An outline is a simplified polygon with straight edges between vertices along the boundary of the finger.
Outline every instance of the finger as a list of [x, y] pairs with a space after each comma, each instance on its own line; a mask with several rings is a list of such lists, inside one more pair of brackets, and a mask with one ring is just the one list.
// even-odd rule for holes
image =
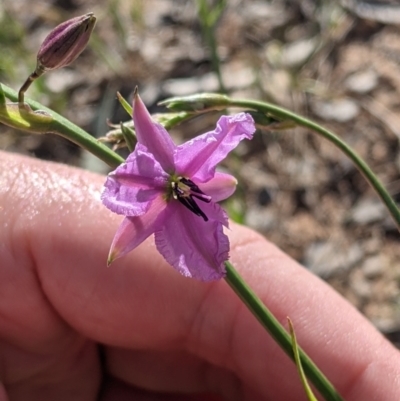
[[[25, 159], [1, 153], [0, 158], [0, 323], [0, 379], [3, 383], [11, 400], [42, 400], [45, 392], [47, 399], [67, 400], [74, 394], [74, 400], [89, 400], [97, 391], [100, 377], [97, 348], [74, 330], [58, 315], [41, 289], [41, 285], [38, 279], [35, 263], [30, 252], [30, 238], [27, 232], [33, 231], [35, 210], [33, 199], [40, 180], [46, 180], [46, 174], [34, 176], [29, 168], [25, 169]], [[49, 200], [45, 197], [40, 201], [45, 208]]]
[[161, 351], [149, 350], [132, 350], [110, 347], [107, 351], [107, 369], [111, 375], [135, 386], [155, 391], [172, 393], [182, 392], [187, 394], [200, 393], [205, 390], [223, 395], [226, 400], [235, 399], [240, 392], [240, 383], [236, 375], [228, 369], [216, 366], [193, 354], [182, 350]]
[[[182, 349], [214, 366], [232, 370], [241, 381], [241, 390], [244, 395], [252, 391], [261, 391], [266, 400], [269, 396], [284, 400], [299, 399], [297, 377], [293, 366], [266, 334], [224, 282], [205, 284], [183, 278], [166, 265], [156, 253], [152, 240], [148, 241], [110, 269], [103, 268], [111, 239], [120, 219], [104, 210], [97, 198], [102, 179], [79, 171], [52, 167], [49, 181], [35, 188], [41, 195], [32, 197], [32, 223], [27, 234], [31, 237], [30, 250], [37, 264], [38, 274], [44, 290], [58, 312], [73, 326], [90, 337], [113, 346], [155, 350]], [[356, 400], [374, 396], [388, 399], [398, 391], [395, 380], [400, 360], [393, 349], [359, 314], [328, 287], [255, 234], [243, 228], [235, 227], [231, 235], [233, 244], [232, 259], [248, 282], [277, 317], [284, 323], [286, 316], [292, 317], [300, 344], [306, 349], [339, 389], [349, 394]], [[43, 165], [32, 161], [29, 169], [40, 176]], [[53, 201], [43, 206], [43, 196]], [[44, 222], [45, 215], [58, 217]]]
[[192, 396], [187, 394], [183, 395], [179, 394], [173, 394], [169, 395], [161, 393], [147, 391], [128, 385], [122, 381], [111, 378], [107, 378], [100, 396], [100, 401], [133, 401], [131, 400], [140, 401], [223, 401], [220, 399], [207, 394], [200, 394]]

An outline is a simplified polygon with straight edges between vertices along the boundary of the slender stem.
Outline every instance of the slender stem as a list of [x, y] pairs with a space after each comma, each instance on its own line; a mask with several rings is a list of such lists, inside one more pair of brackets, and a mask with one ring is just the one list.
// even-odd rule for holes
[[[43, 110], [48, 113], [52, 120], [46, 126], [46, 132], [52, 132], [60, 135], [79, 145], [92, 153], [108, 164], [112, 167], [116, 167], [123, 162], [123, 158], [118, 155], [103, 144], [95, 139], [88, 133], [61, 116], [37, 102], [28, 99], [26, 102], [34, 111]], [[293, 358], [293, 354], [290, 336], [262, 303], [260, 300], [245, 283], [230, 263], [226, 261], [227, 275], [226, 281], [245, 303], [250, 310], [268, 331], [289, 356]], [[300, 351], [300, 356], [306, 373], [309, 378], [324, 396], [327, 401], [341, 401], [341, 398], [332, 386], [314, 364], [303, 351]], [[4, 85], [0, 83], [0, 94], [15, 102], [21, 99], [18, 93]], [[248, 101], [241, 101], [231, 104], [240, 106], [241, 102], [247, 107], [259, 108], [249, 105]], [[180, 118], [185, 119], [187, 116], [183, 114]], [[284, 112], [282, 116], [287, 117]]]
[[18, 102], [21, 108], [24, 104], [24, 97], [25, 93], [34, 81], [41, 76], [46, 72], [46, 68], [38, 62], [35, 71], [29, 75], [29, 76], [21, 87], [18, 93]]
[[216, 15], [212, 18], [210, 18], [210, 13], [218, 12], [218, 16], [222, 13], [224, 6], [222, 6], [220, 10], [214, 10], [213, 7], [208, 5], [207, 0], [197, 0], [198, 15], [200, 21], [204, 39], [206, 43], [209, 47], [211, 54], [211, 61], [213, 69], [217, 76], [219, 87], [220, 92], [226, 93], [226, 89], [223, 82], [220, 66], [220, 59], [218, 54], [217, 43], [215, 37], [215, 32], [217, 20]]
[[27, 90], [30, 86], [39, 76], [36, 72], [36, 71], [29, 75], [29, 76], [21, 87], [18, 93], [18, 103], [22, 106], [24, 103], [24, 95]]
[[220, 65], [220, 59], [218, 53], [217, 45], [216, 43], [214, 29], [209, 28], [205, 27], [204, 30], [204, 35], [209, 47], [210, 47], [211, 53], [211, 60], [213, 68], [217, 76], [220, 92], [225, 93], [227, 92], [224, 84], [221, 72]]
[[[244, 281], [230, 262], [226, 260], [225, 264], [227, 272], [226, 281], [242, 300], [253, 314], [260, 322], [263, 326], [291, 359], [294, 360], [294, 357], [291, 338], [284, 328], [272, 314], [257, 296]], [[307, 376], [327, 401], [343, 401], [343, 399], [328, 380], [307, 355], [304, 351], [299, 348], [299, 354], [303, 368]]]
[[314, 122], [278, 106], [268, 103], [243, 99], [228, 99], [229, 106], [248, 108], [269, 114], [275, 117], [286, 120], [288, 119], [293, 121], [298, 125], [312, 130], [328, 140], [345, 153], [354, 163], [377, 193], [386, 206], [396, 223], [400, 231], [400, 210], [389, 193], [364, 160], [347, 144], [332, 132]]
[[56, 117], [53, 124], [52, 123], [53, 132], [75, 143], [93, 154], [110, 166], [114, 168], [121, 164], [125, 160], [105, 145], [100, 142], [88, 133], [67, 120], [60, 120]]
[[[39, 110], [44, 110], [51, 116], [52, 120], [47, 127], [47, 132], [55, 133], [71, 141], [87, 150], [112, 167], [116, 167], [124, 161], [124, 159], [105, 145], [96, 139], [88, 133], [65, 118], [37, 102], [29, 99], [25, 99], [25, 103], [29, 105], [34, 111]], [[0, 89], [8, 99], [15, 102], [18, 101], [18, 93], [3, 84], [0, 84]]]

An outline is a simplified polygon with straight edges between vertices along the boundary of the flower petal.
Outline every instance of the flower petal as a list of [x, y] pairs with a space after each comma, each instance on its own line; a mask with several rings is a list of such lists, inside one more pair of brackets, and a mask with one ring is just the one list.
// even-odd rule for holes
[[229, 174], [224, 173], [216, 172], [214, 177], [210, 180], [204, 183], [200, 183], [199, 187], [205, 194], [210, 196], [214, 202], [218, 202], [227, 198], [231, 196], [235, 192], [237, 184], [237, 181], [235, 177]]
[[160, 196], [153, 201], [147, 213], [141, 216], [127, 217], [123, 220], [115, 235], [109, 252], [108, 265], [118, 258], [121, 257], [131, 251], [135, 248], [154, 232], [155, 226], [162, 223], [161, 219], [162, 217], [162, 211], [166, 208], [167, 204]]
[[168, 176], [164, 171], [161, 166], [147, 150], [144, 146], [137, 144], [136, 148], [129, 156], [125, 163], [121, 164], [118, 168], [108, 175], [101, 197], [104, 205], [115, 213], [127, 216], [138, 216], [143, 214], [147, 211], [152, 200], [159, 194], [165, 191], [168, 181]]
[[227, 216], [217, 204], [213, 203], [201, 205], [202, 209], [210, 219], [206, 222], [179, 203], [171, 201], [168, 206], [164, 211], [165, 217], [162, 225], [157, 225], [155, 233], [155, 241], [157, 249], [172, 266], [184, 276], [195, 278], [204, 281], [210, 281], [222, 278], [225, 274], [225, 268], [224, 263], [229, 257], [229, 241], [227, 236], [223, 232], [223, 226], [221, 223], [227, 224]]
[[232, 116], [222, 116], [219, 120], [215, 130], [199, 136], [177, 147], [175, 158], [175, 164], [177, 173], [188, 177], [196, 182], [206, 182], [214, 176], [215, 172], [215, 166], [226, 157], [228, 153], [236, 147], [243, 138], [251, 139], [255, 130], [254, 121], [250, 114], [244, 113], [240, 113]]
[[146, 107], [138, 94], [136, 93], [134, 98], [133, 107], [133, 117], [137, 139], [139, 143], [147, 147], [148, 151], [153, 154], [155, 158], [161, 165], [166, 172], [173, 173], [174, 171], [174, 161], [173, 156], [176, 146], [173, 142], [169, 134], [162, 125], [153, 121]]

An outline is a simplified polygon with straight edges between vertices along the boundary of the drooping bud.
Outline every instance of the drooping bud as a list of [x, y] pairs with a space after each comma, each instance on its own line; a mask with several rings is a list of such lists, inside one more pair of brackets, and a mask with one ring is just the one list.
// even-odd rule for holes
[[37, 63], [35, 71], [30, 75], [20, 89], [18, 95], [18, 100], [21, 107], [24, 103], [24, 94], [34, 80], [41, 76], [44, 72], [55, 69], [61, 68], [71, 63], [77, 58], [87, 45], [96, 22], [96, 18], [93, 13], [88, 13], [82, 16], [73, 18], [60, 24], [50, 32], [43, 42], [37, 55]]
[[95, 25], [96, 19], [93, 13], [89, 13], [82, 16], [71, 19], [60, 24], [50, 32], [43, 42], [39, 50], [37, 57], [37, 65], [36, 72], [42, 71], [46, 71], [63, 67], [69, 64], [75, 60], [85, 48]]

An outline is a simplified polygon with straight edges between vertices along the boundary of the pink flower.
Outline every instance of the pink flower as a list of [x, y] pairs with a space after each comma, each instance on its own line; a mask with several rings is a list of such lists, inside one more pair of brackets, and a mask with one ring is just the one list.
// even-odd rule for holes
[[112, 211], [125, 217], [114, 238], [109, 255], [108, 264], [126, 254], [135, 248], [154, 232], [156, 248], [170, 264], [183, 275], [206, 281], [219, 279], [225, 275], [224, 263], [229, 257], [229, 239], [223, 232], [223, 226], [228, 227], [228, 219], [224, 210], [216, 203], [228, 197], [234, 192], [237, 182], [233, 176], [215, 171], [217, 165], [244, 138], [251, 139], [255, 130], [254, 122], [251, 116], [245, 113], [220, 117], [215, 130], [197, 137], [179, 146], [175, 145], [167, 131], [159, 124], [154, 122], [139, 96], [136, 93], [133, 106], [133, 117], [138, 143], [125, 162], [108, 175], [102, 194], [103, 204]]

